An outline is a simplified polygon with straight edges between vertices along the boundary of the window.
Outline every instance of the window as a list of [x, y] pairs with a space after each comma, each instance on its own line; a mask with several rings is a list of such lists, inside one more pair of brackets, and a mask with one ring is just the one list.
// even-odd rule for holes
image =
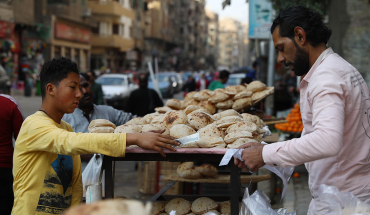
[[115, 35], [119, 35], [120, 31], [119, 33], [119, 24], [113, 24], [112, 27], [112, 33]]
[[92, 28], [91, 30], [93, 34], [99, 34], [99, 28], [100, 24], [96, 25], [98, 26]]
[[80, 50], [79, 49], [75, 49], [74, 52], [74, 56], [73, 61], [76, 62], [79, 67], [81, 66], [80, 63], [81, 63], [80, 60]]
[[54, 58], [60, 58], [61, 56], [61, 47], [59, 46], [54, 46]]
[[106, 22], [100, 22], [99, 25], [99, 31], [100, 35], [108, 35], [108, 23]]
[[71, 48], [65, 48], [65, 50], [64, 57], [68, 59], [71, 59]]

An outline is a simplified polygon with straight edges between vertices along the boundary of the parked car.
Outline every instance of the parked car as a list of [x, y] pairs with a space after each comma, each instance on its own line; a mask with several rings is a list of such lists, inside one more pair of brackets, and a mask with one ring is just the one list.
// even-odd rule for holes
[[11, 89], [10, 79], [8, 75], [7, 74], [6, 70], [0, 65], [0, 92], [3, 94], [10, 94], [10, 87]]
[[96, 82], [102, 85], [103, 95], [104, 93], [104, 99], [106, 100], [107, 104], [114, 107], [115, 108], [120, 109], [124, 109], [126, 106], [127, 101], [132, 91], [136, 89], [138, 89], [138, 85], [133, 82], [131, 75], [121, 74], [104, 74], [97, 79]]
[[[163, 98], [169, 98], [173, 96], [176, 91], [178, 83], [177, 84], [176, 76], [174, 73], [168, 72], [164, 72], [166, 73], [159, 73], [158, 76], [158, 86]], [[154, 89], [154, 86], [150, 75], [149, 78], [148, 88], [153, 89]]]
[[239, 85], [243, 82], [242, 81], [246, 76], [246, 74], [242, 73], [238, 73], [240, 74], [230, 74], [228, 81], [225, 83], [225, 87], [235, 85]]

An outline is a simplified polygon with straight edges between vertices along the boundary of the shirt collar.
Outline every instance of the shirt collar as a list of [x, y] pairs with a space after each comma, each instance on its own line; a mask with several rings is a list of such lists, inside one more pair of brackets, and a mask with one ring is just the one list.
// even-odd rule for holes
[[[75, 112], [79, 114], [84, 115], [84, 113], [81, 109], [77, 108], [76, 107]], [[94, 111], [96, 109], [96, 105], [94, 103], [93, 105], [93, 109], [90, 113], [89, 115], [91, 115]]]
[[315, 62], [313, 66], [311, 68], [307, 74], [304, 78], [303, 80], [307, 82], [309, 82], [311, 78], [312, 75], [316, 69], [321, 63], [321, 62], [325, 60], [329, 55], [334, 54], [334, 51], [330, 47], [328, 48], [323, 52], [321, 54]]

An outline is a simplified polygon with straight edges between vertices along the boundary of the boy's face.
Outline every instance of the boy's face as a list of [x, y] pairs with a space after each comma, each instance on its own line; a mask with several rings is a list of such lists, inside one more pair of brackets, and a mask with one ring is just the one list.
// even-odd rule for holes
[[64, 113], [73, 113], [75, 109], [76, 108], [77, 108], [79, 104], [79, 100], [82, 96], [82, 94], [80, 90], [80, 86], [79, 75], [73, 72], [71, 72], [68, 76], [68, 77], [64, 79], [60, 82], [58, 87], [55, 87], [54, 99], [54, 103], [58, 109]]

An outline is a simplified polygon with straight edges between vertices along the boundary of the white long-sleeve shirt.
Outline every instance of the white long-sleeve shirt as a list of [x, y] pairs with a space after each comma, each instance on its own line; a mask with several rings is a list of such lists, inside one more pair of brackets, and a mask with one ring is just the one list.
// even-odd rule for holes
[[266, 164], [274, 166], [293, 166], [305, 163], [307, 169], [309, 173], [309, 185], [312, 196], [316, 199], [318, 188], [322, 184], [338, 187], [341, 192], [351, 192], [363, 201], [370, 203], [370, 115], [370, 97], [369, 90], [361, 74], [351, 65], [334, 52], [330, 47], [320, 55], [320, 56], [300, 84], [300, 91], [301, 95], [300, 104], [301, 112], [304, 128], [301, 138], [276, 143], [265, 146], [263, 150], [263, 158]]

